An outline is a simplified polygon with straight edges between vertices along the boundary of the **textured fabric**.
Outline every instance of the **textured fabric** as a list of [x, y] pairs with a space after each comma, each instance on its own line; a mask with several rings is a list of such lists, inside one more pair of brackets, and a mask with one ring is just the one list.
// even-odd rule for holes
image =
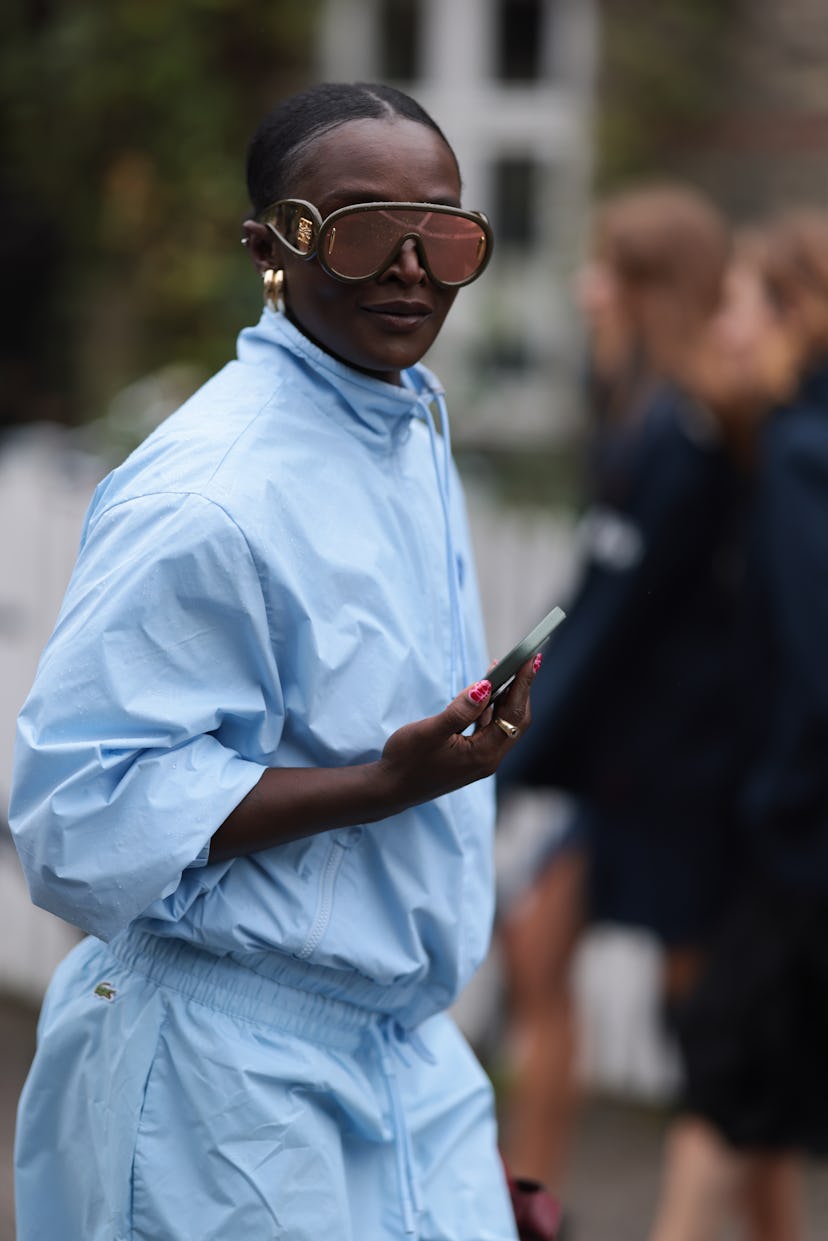
[[425, 418], [438, 385], [424, 367], [413, 368], [403, 389], [362, 375], [318, 350], [282, 317], [266, 310], [259, 326], [241, 334], [238, 360], [220, 372], [98, 488], [85, 525], [79, 559], [55, 630], [20, 718], [11, 809], [12, 828], [35, 902], [106, 941], [135, 920], [153, 933], [190, 940], [287, 981], [385, 1009], [410, 1025], [451, 1003], [486, 953], [492, 910], [492, 781], [486, 780], [377, 824], [332, 831], [228, 862], [204, 866], [203, 850], [213, 833], [269, 766], [325, 766], [372, 761], [396, 727], [441, 710], [461, 686], [483, 675], [488, 664], [460, 487]]
[[18, 1241], [221, 1241], [244, 1237], [295, 1241], [390, 1241], [407, 1237], [427, 1241], [514, 1241], [516, 1233], [495, 1135], [490, 1085], [450, 1018], [442, 1014], [424, 1023], [414, 1038], [367, 1010], [265, 981], [182, 943], [128, 932], [108, 946], [89, 938], [57, 970], [40, 1020], [40, 1051], [20, 1104], [26, 1123], [18, 1132]]

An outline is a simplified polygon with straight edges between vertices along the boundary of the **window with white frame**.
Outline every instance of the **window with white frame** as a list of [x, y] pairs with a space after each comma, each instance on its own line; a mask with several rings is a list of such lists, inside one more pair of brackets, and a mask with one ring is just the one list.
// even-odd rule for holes
[[397, 81], [413, 81], [420, 75], [421, 9], [421, 0], [380, 0], [378, 12], [378, 41], [380, 60], [380, 74], [382, 78]]
[[495, 76], [503, 82], [520, 82], [535, 81], [542, 77], [546, 71], [547, 25], [552, 19], [552, 6], [548, 0], [495, 0]]
[[528, 251], [538, 244], [540, 234], [539, 221], [537, 217], [540, 169], [536, 160], [528, 155], [511, 155], [498, 158], [493, 165], [493, 223], [497, 245]]

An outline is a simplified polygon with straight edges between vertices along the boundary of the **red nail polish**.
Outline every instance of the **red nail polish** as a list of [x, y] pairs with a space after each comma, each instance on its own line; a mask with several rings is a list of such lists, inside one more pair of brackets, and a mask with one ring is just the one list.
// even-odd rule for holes
[[468, 696], [470, 700], [476, 704], [483, 702], [491, 692], [491, 685], [488, 680], [483, 679], [472, 686], [468, 691]]
[[535, 656], [533, 662], [533, 669], [536, 674], [542, 663], [543, 657], [542, 653], [538, 652]]

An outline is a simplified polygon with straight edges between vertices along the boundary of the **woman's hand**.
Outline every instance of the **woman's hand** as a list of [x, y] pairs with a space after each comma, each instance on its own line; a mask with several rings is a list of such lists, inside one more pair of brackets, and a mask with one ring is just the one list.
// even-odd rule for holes
[[[481, 681], [463, 691], [441, 713], [401, 727], [388, 739], [378, 764], [381, 788], [394, 808], [391, 813], [447, 793], [494, 773], [507, 752], [531, 723], [530, 688], [541, 659], [536, 655], [522, 667], [509, 688], [498, 696], [494, 708], [491, 702], [491, 686], [487, 680]], [[467, 731], [475, 724], [474, 732]]]
[[212, 836], [210, 861], [218, 861], [260, 850], [326, 830], [377, 821], [493, 774], [503, 757], [531, 722], [529, 689], [541, 659], [537, 656], [522, 667], [508, 690], [498, 697], [495, 710], [491, 704], [491, 686], [484, 680], [468, 688], [438, 714], [399, 728], [388, 740], [379, 759], [365, 764], [327, 768], [270, 768]]

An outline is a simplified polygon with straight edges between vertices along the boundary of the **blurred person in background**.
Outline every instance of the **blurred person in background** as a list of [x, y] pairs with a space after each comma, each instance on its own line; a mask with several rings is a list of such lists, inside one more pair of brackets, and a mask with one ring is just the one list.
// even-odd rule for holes
[[757, 745], [741, 802], [743, 824], [739, 893], [724, 921], [707, 966], [678, 1019], [686, 1082], [678, 1118], [668, 1142], [661, 1199], [651, 1241], [715, 1241], [728, 1218], [739, 1217], [746, 1241], [800, 1241], [806, 1234], [802, 1177], [804, 1157], [828, 1155], [828, 1081], [824, 1064], [828, 1045], [828, 527], [828, 215], [812, 210], [791, 210], [744, 240], [734, 271], [730, 332], [741, 337], [746, 370], [761, 377], [774, 408], [758, 429], [755, 454], [755, 500], [750, 525], [746, 642], [754, 644], [757, 670], [750, 707], [758, 726]]
[[577, 284], [588, 331], [593, 418], [584, 569], [563, 626], [548, 649], [533, 703], [534, 730], [497, 773], [505, 818], [512, 789], [550, 787], [573, 795], [573, 810], [566, 829], [546, 854], [530, 887], [499, 909], [498, 926], [506, 977], [505, 1099], [502, 1139], [507, 1157], [530, 1174], [560, 1187], [577, 1103], [577, 1034], [570, 980], [574, 949], [587, 920], [649, 928], [665, 946], [663, 992], [668, 1007], [691, 985], [707, 936], [729, 893], [733, 873], [731, 809], [743, 748], [742, 660], [734, 639], [739, 603], [741, 528], [745, 482], [741, 428], [734, 406], [707, 398], [729, 378], [711, 368], [707, 339], [720, 305], [730, 246], [728, 225], [707, 198], [685, 186], [668, 184], [633, 188], [606, 201], [597, 216], [590, 258]]
[[518, 1233], [497, 1145], [491, 1086], [446, 1010], [487, 952], [493, 907], [494, 770], [529, 723], [530, 660], [492, 713], [486, 649], [460, 484], [451, 458], [446, 408], [439, 382], [421, 363], [461, 288], [482, 274], [493, 243], [485, 216], [462, 208], [458, 162], [442, 131], [412, 98], [381, 84], [332, 84], [286, 99], [264, 118], [247, 151], [251, 214], [242, 231], [266, 298], [260, 321], [240, 334], [237, 355], [97, 488], [61, 612], [19, 721], [10, 822], [34, 900], [89, 934], [56, 971], [42, 1010], [34, 1062], [21, 1098], [16, 1143], [16, 1197], [19, 1241], [266, 1237], [514, 1241]]

